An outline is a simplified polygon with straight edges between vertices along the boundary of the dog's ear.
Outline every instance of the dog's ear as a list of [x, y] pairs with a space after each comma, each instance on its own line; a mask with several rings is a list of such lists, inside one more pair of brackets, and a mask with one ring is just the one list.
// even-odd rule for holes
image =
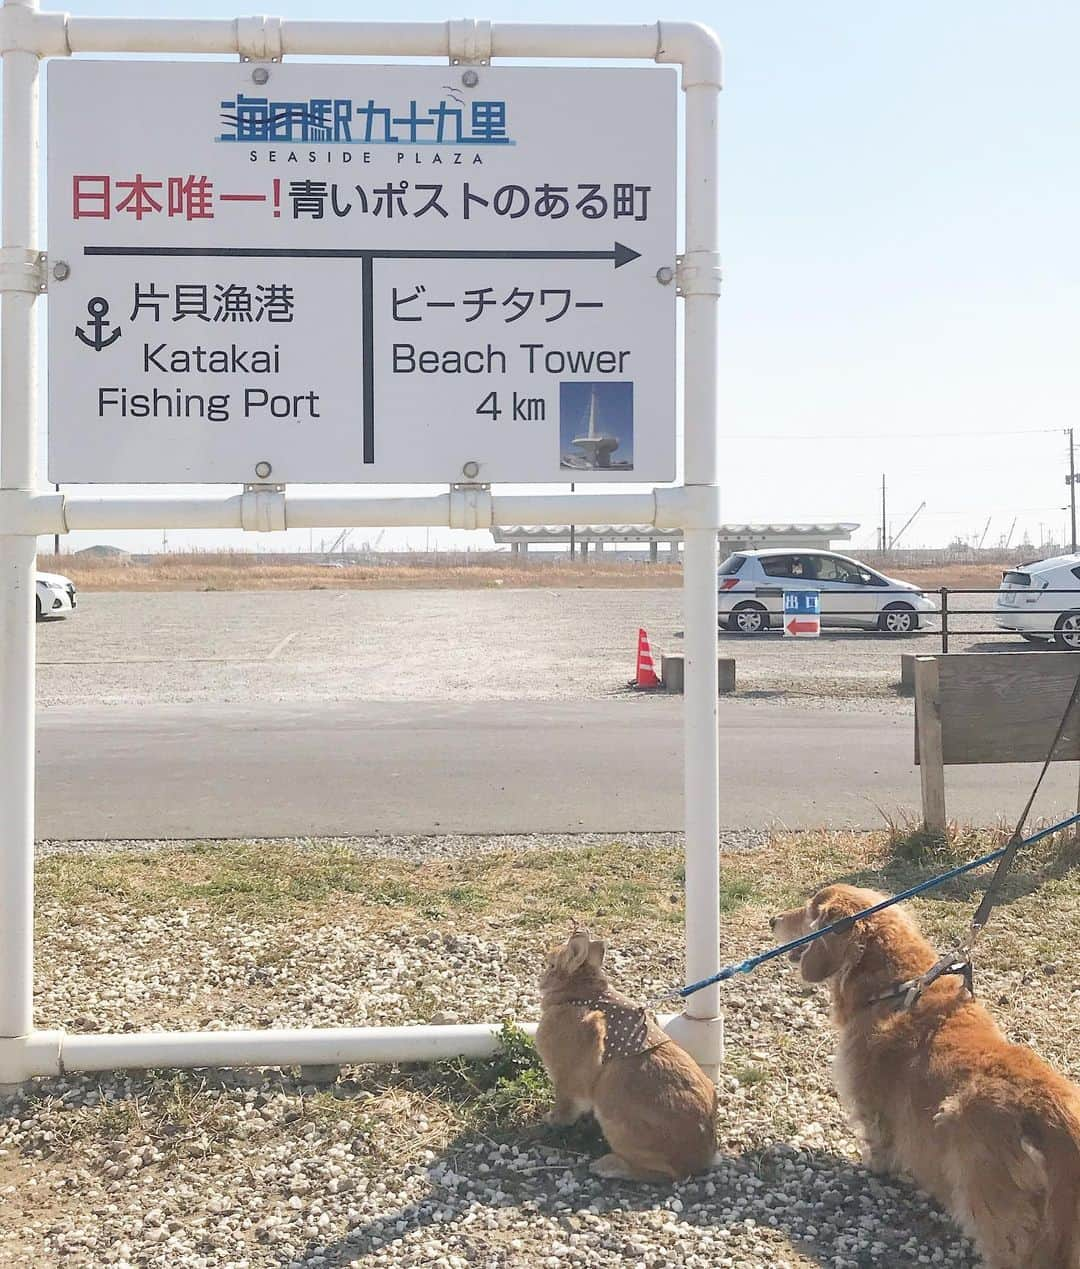
[[567, 973], [573, 973], [584, 964], [589, 955], [590, 949], [590, 943], [588, 931], [578, 931], [572, 934], [559, 955], [560, 968]]
[[[808, 945], [800, 960], [801, 975], [808, 982], [820, 982], [837, 974], [853, 954], [853, 926], [844, 930], [823, 936]], [[827, 892], [821, 892], [811, 900], [809, 907], [813, 929], [821, 929], [841, 920], [849, 914], [841, 905], [830, 900]]]
[[590, 941], [587, 958], [588, 964], [594, 969], [599, 970], [603, 963], [606, 950], [606, 944], [601, 940]]
[[826, 935], [810, 944], [802, 955], [799, 964], [801, 975], [805, 981], [813, 983], [820, 982], [833, 976], [839, 971], [845, 961], [848, 949], [849, 935]]

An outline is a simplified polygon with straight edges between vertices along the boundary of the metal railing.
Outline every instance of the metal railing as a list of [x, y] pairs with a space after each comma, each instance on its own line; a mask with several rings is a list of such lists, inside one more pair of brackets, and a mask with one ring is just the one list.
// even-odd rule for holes
[[[957, 588], [941, 587], [931, 591], [922, 591], [918, 593], [936, 596], [940, 603], [941, 653], [948, 653], [950, 636], [967, 635], [1010, 637], [1029, 635], [1033, 638], [1054, 641], [1058, 634], [1057, 624], [1062, 617], [1075, 612], [1078, 619], [1076, 635], [1076, 650], [1080, 650], [1080, 588], [1017, 588], [1004, 592], [996, 588]], [[975, 616], [996, 618], [1003, 613], [1031, 611], [1043, 597], [1054, 595], [1071, 596], [1071, 603], [1063, 603], [1044, 613], [1047, 625], [1025, 630], [1003, 628], [995, 621], [993, 628], [960, 630], [951, 624], [953, 617]], [[987, 608], [957, 608], [952, 606], [949, 597], [959, 595], [988, 595], [999, 596], [1003, 594], [1015, 596], [1017, 601], [1009, 606], [996, 604]], [[1024, 603], [1029, 597], [1037, 602], [1033, 604]]]
[[[919, 624], [925, 626], [928, 620], [940, 620], [941, 653], [949, 653], [950, 639], [962, 636], [1013, 638], [1028, 636], [1050, 642], [1059, 642], [1058, 623], [1063, 616], [1075, 614], [1077, 620], [1074, 643], [1065, 644], [1072, 650], [1080, 650], [1080, 588], [1019, 588], [1003, 593], [997, 588], [954, 588], [943, 586], [916, 590], [907, 593], [933, 599], [940, 605], [938, 611], [933, 613], [914, 611]], [[1071, 598], [1039, 614], [1045, 617], [1045, 624], [1021, 631], [1001, 627], [995, 620], [1002, 613], [1031, 611], [1037, 603], [1025, 603], [1029, 596], [1037, 602], [1048, 596], [1063, 595]], [[822, 628], [828, 628], [838, 618], [850, 618], [852, 622], [872, 620], [875, 615], [865, 609], [837, 609], [823, 603], [821, 614]], [[1004, 593], [1015, 596], [1017, 602], [1007, 606], [996, 604], [985, 607], [955, 607], [953, 601], [956, 596], [992, 595], [996, 597]], [[782, 600], [783, 586], [757, 587], [752, 593], [758, 601]], [[986, 626], [963, 628], [955, 625], [955, 618], [978, 617], [987, 621]], [[886, 604], [903, 604], [902, 593], [892, 593]], [[725, 627], [733, 609], [725, 609], [719, 616], [720, 625]], [[770, 625], [779, 615], [779, 627], [783, 624], [783, 611], [778, 614], [769, 609]], [[896, 637], [906, 637], [903, 633], [882, 631]], [[821, 591], [823, 599], [831, 592]], [[884, 607], [875, 614], [880, 617]]]

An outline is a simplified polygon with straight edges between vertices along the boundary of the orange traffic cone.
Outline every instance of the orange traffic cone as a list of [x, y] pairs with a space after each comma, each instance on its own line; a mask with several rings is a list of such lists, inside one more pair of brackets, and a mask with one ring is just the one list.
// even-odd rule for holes
[[647, 634], [645, 628], [639, 628], [636, 674], [635, 685], [639, 688], [654, 688], [662, 686], [660, 680], [655, 672], [652, 654]]

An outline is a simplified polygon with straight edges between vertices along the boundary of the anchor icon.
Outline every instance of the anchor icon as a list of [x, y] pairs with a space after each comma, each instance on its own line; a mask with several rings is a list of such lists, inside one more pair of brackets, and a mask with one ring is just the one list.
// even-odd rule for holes
[[82, 327], [76, 325], [75, 334], [78, 339], [94, 350], [99, 352], [113, 343], [122, 335], [119, 325], [107, 337], [103, 333], [104, 329], [113, 324], [105, 319], [110, 307], [108, 301], [102, 297], [94, 297], [89, 300], [87, 307], [89, 318], [87, 325], [93, 334], [90, 338]]

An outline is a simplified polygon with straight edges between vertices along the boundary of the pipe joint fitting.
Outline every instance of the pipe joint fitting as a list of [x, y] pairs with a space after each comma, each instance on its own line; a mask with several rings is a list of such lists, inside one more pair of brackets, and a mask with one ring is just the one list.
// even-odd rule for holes
[[722, 1017], [699, 1018], [686, 1013], [660, 1020], [664, 1031], [685, 1050], [709, 1073], [724, 1063], [724, 1022]]
[[65, 514], [65, 500], [63, 494], [51, 493], [36, 493], [26, 490], [0, 489], [0, 535], [34, 536], [69, 532]]
[[25, 5], [5, 3], [0, 10], [0, 54], [11, 52], [25, 52], [34, 54], [40, 58], [52, 56], [69, 56], [71, 52], [67, 34], [68, 15], [61, 12], [42, 13]]
[[657, 529], [720, 529], [720, 491], [717, 485], [690, 485], [675, 488], [659, 488], [654, 490], [655, 509], [654, 524]]
[[490, 485], [452, 485], [450, 492], [449, 527], [457, 529], [487, 529], [493, 526], [493, 506]]
[[26, 1035], [0, 1038], [0, 1084], [17, 1085], [34, 1076], [58, 1076], [64, 1073], [62, 1058], [63, 1031], [33, 1031]]
[[676, 276], [677, 293], [684, 298], [699, 296], [717, 297], [721, 294], [722, 272], [719, 252], [700, 250], [687, 252], [677, 259]]
[[284, 530], [287, 526], [285, 486], [281, 485], [246, 485], [241, 500], [241, 528], [246, 531], [257, 532], [268, 532]]
[[0, 293], [21, 292], [37, 295], [47, 291], [47, 258], [45, 253], [36, 250], [18, 247], [0, 248]]
[[235, 20], [237, 51], [242, 61], [263, 62], [280, 62], [284, 54], [283, 22], [281, 18], [260, 16], [256, 17], [239, 18]]
[[450, 64], [455, 65], [490, 65], [492, 54], [492, 24], [489, 20], [466, 19], [457, 19], [448, 21], [448, 45]]
[[674, 63], [682, 66], [682, 87], [684, 91], [692, 87], [705, 86], [720, 90], [722, 86], [722, 48], [715, 32], [703, 24], [683, 22], [659, 22], [658, 27], [658, 46], [655, 59], [658, 63]]

